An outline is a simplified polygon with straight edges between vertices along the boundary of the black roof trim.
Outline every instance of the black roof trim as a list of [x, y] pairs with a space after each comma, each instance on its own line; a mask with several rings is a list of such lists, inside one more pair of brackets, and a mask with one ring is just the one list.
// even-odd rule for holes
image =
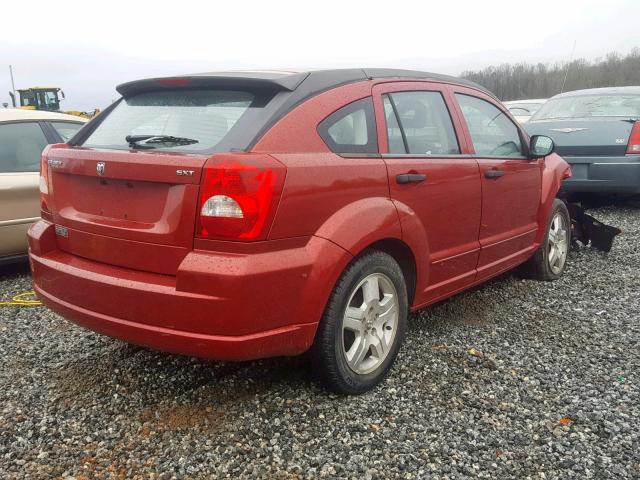
[[462, 78], [449, 75], [413, 70], [378, 68], [374, 68], [370, 69], [362, 69], [368, 79], [393, 78], [401, 78], [423, 80], [429, 80], [441, 82], [452, 83], [477, 89], [494, 96], [494, 94], [489, 91], [484, 87], [474, 82]]
[[117, 86], [116, 90], [125, 97], [131, 96], [145, 91], [176, 87], [170, 83], [163, 85], [159, 82], [175, 79], [189, 79], [189, 87], [248, 88], [261, 88], [276, 91], [283, 91], [296, 92], [299, 98], [306, 99], [318, 93], [344, 84], [373, 79], [390, 78], [421, 80], [428, 80], [459, 84], [480, 90], [493, 96], [486, 88], [468, 80], [452, 76], [413, 70], [376, 68], [366, 69], [334, 69], [300, 72], [254, 71], [216, 72], [192, 74], [173, 77], [152, 78], [128, 82]]

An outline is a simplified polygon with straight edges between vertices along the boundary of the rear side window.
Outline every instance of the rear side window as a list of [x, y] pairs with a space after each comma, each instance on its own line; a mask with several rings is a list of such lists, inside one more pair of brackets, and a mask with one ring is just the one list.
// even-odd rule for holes
[[158, 149], [193, 153], [214, 151], [220, 145], [230, 132], [249, 110], [264, 106], [265, 99], [254, 93], [246, 91], [216, 90], [196, 90], [181, 89], [146, 92], [122, 99], [119, 103], [86, 139], [83, 144], [85, 147], [128, 149], [128, 143], [125, 138], [130, 135], [164, 135], [191, 139], [196, 141], [187, 145], [163, 143]]
[[468, 127], [472, 140], [476, 155], [483, 156], [506, 157], [523, 157], [522, 146], [518, 129], [503, 111], [483, 99], [463, 94], [455, 94]]
[[77, 132], [84, 124], [80, 123], [66, 122], [49, 122], [60, 136], [65, 143], [77, 133]]
[[330, 149], [336, 153], [378, 153], [377, 138], [373, 105], [371, 96], [349, 104], [336, 111], [318, 125], [318, 133]]
[[404, 132], [401, 131], [395, 111], [395, 108], [391, 101], [389, 95], [383, 95], [383, 103], [387, 130], [388, 146], [389, 153], [407, 153], [407, 148], [406, 150]]
[[438, 92], [422, 91], [410, 91], [406, 92], [398, 92], [385, 95], [383, 99], [389, 142], [389, 153], [429, 155], [444, 155], [459, 154], [460, 151], [452, 121], [442, 95]]
[[16, 123], [0, 124], [0, 173], [17, 172], [39, 172], [40, 166], [41, 154], [48, 142], [40, 126], [37, 122], [22, 122]]

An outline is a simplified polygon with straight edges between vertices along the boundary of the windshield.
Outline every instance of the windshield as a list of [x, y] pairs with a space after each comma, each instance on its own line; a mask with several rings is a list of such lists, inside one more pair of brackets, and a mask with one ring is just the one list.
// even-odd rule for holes
[[566, 119], [600, 117], [613, 117], [640, 118], [640, 95], [584, 95], [576, 96], [562, 97], [550, 100], [534, 115], [531, 121], [554, 119]]
[[532, 115], [539, 110], [543, 103], [510, 103], [507, 108], [511, 111], [513, 115], [524, 116], [528, 116]]
[[143, 93], [122, 100], [84, 141], [83, 146], [100, 148], [129, 149], [128, 136], [167, 136], [194, 139], [191, 143], [162, 143], [156, 149], [185, 152], [196, 152], [210, 151], [223, 140], [234, 126], [254, 104], [255, 94], [250, 92], [223, 90], [183, 90], [154, 91]]

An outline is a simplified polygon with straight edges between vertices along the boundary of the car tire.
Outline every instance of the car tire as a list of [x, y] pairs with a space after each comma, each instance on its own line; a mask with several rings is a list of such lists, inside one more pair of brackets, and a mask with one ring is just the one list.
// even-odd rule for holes
[[564, 273], [571, 240], [571, 222], [569, 213], [565, 203], [561, 200], [555, 198], [549, 219], [543, 243], [532, 257], [528, 261], [524, 266], [524, 272], [528, 277], [543, 281], [552, 281], [558, 279]]
[[342, 274], [331, 295], [319, 325], [311, 352], [312, 369], [321, 383], [334, 392], [346, 394], [360, 394], [373, 388], [385, 378], [394, 362], [405, 336], [408, 311], [407, 289], [402, 270], [394, 258], [381, 251], [371, 250], [354, 259]]

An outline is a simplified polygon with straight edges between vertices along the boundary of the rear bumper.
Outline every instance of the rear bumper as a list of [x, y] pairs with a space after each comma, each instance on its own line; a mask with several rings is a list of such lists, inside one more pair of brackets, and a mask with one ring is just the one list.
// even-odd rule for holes
[[563, 192], [610, 193], [633, 194], [640, 194], [640, 156], [622, 156], [620, 157], [563, 157], [572, 167], [572, 177], [564, 181], [561, 188]]
[[300, 354], [310, 347], [327, 298], [333, 286], [335, 271], [350, 260], [350, 254], [330, 242], [314, 237], [268, 245], [264, 242], [252, 253], [227, 253], [196, 250], [187, 255], [174, 276], [132, 270], [87, 260], [58, 249], [53, 224], [43, 220], [35, 224], [29, 231], [30, 260], [36, 294], [47, 306], [64, 317], [86, 328], [132, 343], [174, 353], [221, 360], [245, 360], [275, 356]]

